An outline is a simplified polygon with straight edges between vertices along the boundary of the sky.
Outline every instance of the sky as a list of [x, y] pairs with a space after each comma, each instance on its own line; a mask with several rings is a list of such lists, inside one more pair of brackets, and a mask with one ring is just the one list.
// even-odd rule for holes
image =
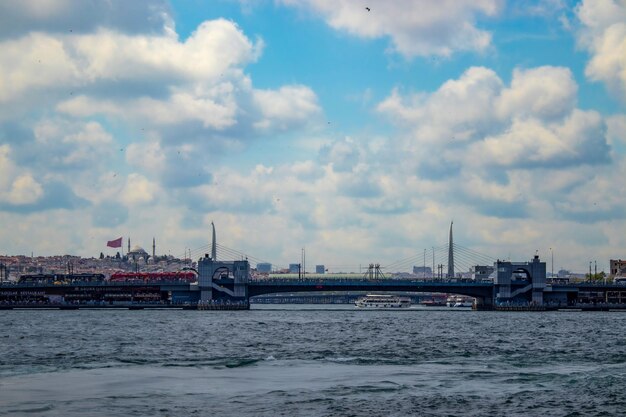
[[453, 220], [455, 243], [493, 258], [527, 261], [537, 254], [556, 270], [586, 271], [591, 260], [607, 271], [609, 259], [626, 258], [626, 0], [539, 0], [522, 2], [499, 0], [135, 0], [0, 0], [0, 254], [70, 254], [88, 257], [115, 253], [105, 242], [121, 237], [149, 249], [155, 236], [158, 253], [177, 255], [210, 244], [210, 222], [216, 225], [219, 244], [280, 266], [299, 261], [305, 247], [307, 265], [323, 264], [336, 271], [370, 263], [391, 264], [445, 244]]

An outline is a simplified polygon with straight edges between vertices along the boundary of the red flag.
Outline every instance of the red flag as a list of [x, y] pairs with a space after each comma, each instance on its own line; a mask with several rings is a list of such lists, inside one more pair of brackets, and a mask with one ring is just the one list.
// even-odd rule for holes
[[107, 247], [117, 248], [122, 247], [122, 237], [119, 238], [111, 241], [108, 241], [107, 243]]

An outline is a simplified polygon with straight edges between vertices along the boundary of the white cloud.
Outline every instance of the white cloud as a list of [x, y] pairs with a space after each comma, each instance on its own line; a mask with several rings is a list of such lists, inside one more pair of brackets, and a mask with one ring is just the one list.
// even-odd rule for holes
[[262, 119], [254, 124], [257, 129], [265, 130], [273, 127], [277, 130], [286, 130], [295, 125], [307, 124], [310, 118], [320, 113], [315, 93], [308, 87], [300, 85], [293, 85], [289, 86], [284, 86], [277, 90], [255, 90], [253, 93], [253, 99], [255, 104], [258, 108]]
[[545, 124], [537, 119], [522, 120], [514, 119], [507, 130], [496, 136], [490, 136], [470, 147], [470, 155], [474, 161], [495, 166], [525, 168], [533, 168], [538, 166], [553, 167], [566, 165], [593, 164], [608, 162], [609, 158], [609, 149], [606, 141], [604, 121], [596, 112], [584, 112], [576, 109], [563, 123], [551, 124]]
[[607, 84], [610, 90], [618, 91], [621, 98], [626, 100], [626, 0], [583, 0], [577, 8], [577, 15], [582, 25], [578, 35], [578, 40], [581, 46], [591, 53], [591, 58], [585, 70], [586, 76], [595, 81], [601, 81]]
[[66, 38], [67, 45], [79, 61], [83, 61], [82, 74], [86, 79], [128, 79], [132, 80], [162, 78], [172, 79], [178, 77], [189, 80], [203, 80], [219, 78], [222, 73], [230, 68], [253, 61], [257, 58], [263, 45], [262, 41], [252, 44], [233, 22], [222, 19], [204, 22], [182, 43], [177, 37], [166, 34], [160, 35], [127, 35], [107, 30], [101, 30], [93, 34]]
[[13, 182], [11, 188], [7, 196], [7, 200], [10, 204], [15, 205], [31, 204], [39, 200], [43, 194], [42, 186], [29, 174], [18, 176]]
[[55, 119], [43, 119], [35, 125], [34, 130], [35, 143], [30, 145], [22, 144], [23, 147], [30, 146], [27, 150], [31, 158], [36, 158], [40, 164], [40, 168], [44, 171], [53, 169], [57, 170], [72, 169], [88, 169], [92, 170], [103, 163], [105, 159], [113, 154], [114, 148], [114, 142], [112, 137], [98, 122], [75, 122], [57, 118]]
[[330, 144], [322, 146], [320, 151], [321, 158], [324, 163], [330, 164], [335, 172], [349, 172], [353, 171], [355, 167], [362, 163], [366, 152], [366, 149], [350, 137], [346, 137], [340, 140], [337, 140]]
[[[411, 155], [411, 159], [400, 156], [409, 175], [417, 175], [416, 189], [440, 202], [469, 206], [479, 214], [496, 218], [569, 218], [575, 215], [553, 201], [574, 199], [578, 186], [592, 183], [586, 167], [604, 170], [614, 156], [608, 143], [607, 122], [614, 133], [622, 118], [616, 117], [609, 122], [596, 112], [576, 109], [577, 86], [569, 69], [557, 67], [540, 67], [514, 71], [510, 85], [506, 86], [494, 72], [485, 68], [470, 68], [456, 80], [449, 80], [434, 92], [402, 95], [396, 88], [378, 107], [379, 111], [388, 116], [407, 132], [395, 145], [403, 155]], [[598, 212], [587, 216], [594, 221], [603, 218]], [[432, 194], [441, 189], [448, 190], [444, 195]], [[606, 213], [615, 213], [615, 201]], [[565, 169], [575, 175], [562, 176]], [[433, 189], [428, 182], [436, 184]]]
[[377, 106], [378, 110], [387, 115], [397, 122], [416, 127], [416, 135], [420, 141], [433, 142], [444, 140], [464, 141], [483, 137], [492, 130], [501, 128], [503, 124], [510, 123], [511, 119], [535, 118], [547, 120], [559, 119], [568, 115], [575, 106], [577, 87], [569, 68], [544, 66], [536, 68], [514, 70], [510, 87], [505, 87], [502, 81], [493, 70], [482, 67], [470, 67], [457, 80], [448, 80], [435, 92], [431, 94], [420, 93], [402, 96], [397, 88]]
[[77, 85], [80, 80], [79, 70], [68, 55], [61, 40], [41, 33], [34, 33], [19, 39], [0, 42], [0, 102], [6, 102], [16, 98], [27, 89], [57, 86]]
[[165, 161], [165, 156], [159, 142], [157, 141], [153, 141], [146, 143], [131, 143], [126, 150], [126, 159], [132, 166], [139, 167], [146, 171], [152, 171], [162, 166]]
[[[87, 117], [97, 114], [105, 114], [127, 120], [135, 120], [144, 124], [172, 125], [195, 121], [199, 121], [205, 129], [223, 130], [234, 126], [247, 117], [251, 119], [254, 128], [262, 132], [269, 131], [283, 131], [309, 124], [315, 117], [321, 113], [316, 94], [308, 87], [300, 85], [284, 86], [276, 90], [254, 90], [247, 78], [225, 82], [218, 81], [212, 85], [197, 84], [193, 86], [178, 87], [172, 90], [170, 97], [166, 100], [147, 97], [131, 100], [103, 100], [81, 96], [60, 103], [57, 107], [59, 111], [77, 117]], [[251, 106], [246, 103], [246, 95], [250, 96]]]
[[31, 173], [18, 167], [11, 158], [11, 148], [7, 145], [0, 145], [0, 203], [7, 203], [12, 206], [16, 206], [30, 204], [37, 202], [43, 195], [43, 189], [40, 183], [35, 180]]
[[[558, 128], [575, 107], [577, 86], [569, 70], [561, 67], [541, 67], [514, 71], [510, 86], [506, 86], [493, 70], [482, 67], [471, 67], [457, 79], [447, 81], [435, 92], [402, 95], [397, 88], [378, 105], [378, 110], [412, 132], [411, 139], [403, 144], [405, 150], [413, 153], [418, 172], [425, 176], [443, 178], [457, 175], [462, 166], [467, 164], [467, 158], [479, 165], [492, 164], [499, 165], [516, 164], [522, 160], [542, 160], [549, 155], [553, 157], [543, 162], [549, 164], [562, 160], [571, 147], [565, 141], [572, 139], [557, 138]], [[584, 148], [579, 146], [573, 155], [581, 159], [580, 151]], [[605, 147], [599, 147], [596, 153], [606, 151]], [[472, 142], [480, 143], [468, 149]], [[558, 151], [566, 151], [562, 156]]]
[[465, 141], [482, 135], [487, 130], [497, 121], [495, 113], [495, 103], [503, 87], [502, 82], [495, 72], [489, 69], [481, 67], [471, 67], [459, 79], [446, 81], [435, 93], [429, 95], [421, 93], [402, 96], [398, 90], [394, 90], [389, 97], [378, 105], [378, 110], [396, 121], [415, 128], [415, 134], [420, 142], [435, 143], [444, 140], [448, 141], [452, 139]]
[[126, 205], [131, 206], [150, 203], [154, 201], [159, 191], [159, 187], [140, 174], [132, 173], [127, 176], [125, 185], [121, 192], [120, 198]]
[[476, 21], [479, 16], [495, 16], [501, 8], [501, 0], [408, 0], [361, 3], [345, 0], [307, 0], [302, 2], [293, 0], [280, 0], [286, 5], [308, 8], [321, 15], [331, 27], [360, 37], [371, 38], [390, 37], [395, 51], [407, 57], [430, 55], [448, 56], [457, 51], [483, 51], [491, 44], [491, 33], [476, 27]]
[[434, 93], [419, 93], [403, 95], [396, 89], [378, 105], [378, 110], [410, 132], [405, 140], [396, 141], [396, 146], [413, 157], [405, 161], [405, 166], [411, 173], [427, 179], [453, 181], [457, 178], [476, 174], [491, 176], [490, 181], [503, 182], [510, 176], [509, 168], [529, 169], [539, 166], [571, 166], [581, 163], [601, 163], [609, 160], [602, 123], [593, 112], [586, 115], [574, 113], [577, 87], [568, 69], [556, 67], [541, 67], [514, 71], [510, 86], [506, 86], [493, 70], [481, 67], [467, 69], [458, 79], [445, 81]]
[[[263, 40], [250, 41], [232, 20], [219, 19], [204, 22], [184, 41], [166, 28], [157, 33], [133, 34], [100, 27], [93, 32], [69, 34], [36, 32], [2, 42], [0, 48], [0, 82], [0, 100], [22, 110], [18, 117], [27, 114], [29, 110], [51, 107], [63, 116], [35, 121], [34, 137], [41, 149], [20, 145], [21, 154], [35, 156], [45, 166], [58, 170], [90, 168], [91, 184], [96, 182], [104, 161], [125, 148], [128, 162], [144, 176], [166, 187], [188, 187], [210, 182], [212, 177], [205, 159], [196, 156], [240, 151], [246, 143], [262, 135], [291, 131], [314, 125], [321, 111], [314, 91], [305, 85], [286, 85], [273, 90], [257, 90], [243, 70], [244, 66], [258, 59], [263, 47]], [[126, 133], [114, 140], [104, 128], [102, 122]], [[109, 175], [125, 170], [117, 166]], [[57, 176], [62, 182], [70, 179]]]
[[129, 35], [106, 29], [99, 29], [95, 34], [55, 35], [43, 33], [32, 33], [21, 38], [0, 43], [0, 100], [5, 101], [15, 98], [29, 89], [46, 87], [56, 89], [63, 87], [86, 88], [97, 82], [125, 83], [129, 82], [166, 81], [177, 83], [219, 80], [228, 70], [237, 73], [237, 67], [257, 59], [263, 42], [251, 43], [233, 22], [220, 19], [202, 23], [194, 33], [183, 42], [169, 34], [141, 35]]
[[517, 118], [530, 116], [545, 119], [561, 118], [570, 113], [576, 103], [577, 86], [569, 68], [544, 66], [525, 70], [515, 69], [510, 87], [502, 91], [497, 110], [501, 117], [513, 117]]
[[232, 85], [223, 84], [218, 86], [210, 91], [185, 91], [173, 92], [169, 98], [164, 100], [144, 97], [138, 99], [118, 100], [103, 100], [81, 96], [60, 103], [56, 108], [61, 112], [76, 117], [89, 117], [99, 114], [103, 114], [128, 121], [135, 121], [140, 124], [165, 125], [170, 125], [199, 120], [204, 128], [212, 128], [218, 131], [236, 124], [237, 103], [232, 94], [233, 90]]

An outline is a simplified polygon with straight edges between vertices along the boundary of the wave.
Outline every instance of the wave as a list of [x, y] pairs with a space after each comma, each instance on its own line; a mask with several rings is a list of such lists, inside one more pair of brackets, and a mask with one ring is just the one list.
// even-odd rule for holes
[[223, 365], [227, 368], [236, 368], [250, 366], [262, 361], [262, 359], [240, 359], [236, 360], [230, 361]]
[[53, 410], [53, 406], [49, 404], [38, 406], [32, 407], [32, 406], [27, 408], [11, 409], [10, 409], [6, 411], [10, 414], [7, 415], [11, 415], [19, 413], [42, 413], [47, 412]]

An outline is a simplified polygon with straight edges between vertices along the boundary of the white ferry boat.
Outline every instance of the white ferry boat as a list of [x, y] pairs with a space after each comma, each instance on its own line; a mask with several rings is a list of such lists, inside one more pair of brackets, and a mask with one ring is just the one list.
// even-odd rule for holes
[[458, 296], [451, 296], [447, 298], [446, 305], [448, 307], [472, 307], [474, 301], [472, 297]]
[[356, 307], [363, 308], [409, 308], [411, 305], [411, 299], [408, 297], [402, 297], [394, 295], [373, 294], [369, 294], [365, 296], [358, 299], [355, 303]]

